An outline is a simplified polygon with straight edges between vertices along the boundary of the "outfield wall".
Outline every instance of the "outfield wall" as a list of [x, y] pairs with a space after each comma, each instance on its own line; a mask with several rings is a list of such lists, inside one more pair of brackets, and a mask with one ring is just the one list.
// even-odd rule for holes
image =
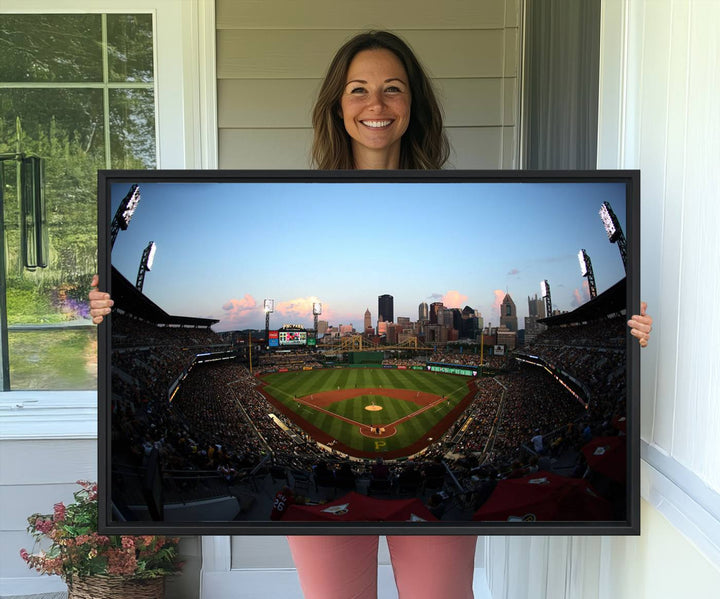
[[350, 365], [359, 365], [372, 364], [381, 365], [384, 358], [384, 352], [380, 351], [365, 351], [361, 352], [348, 352], [348, 361]]

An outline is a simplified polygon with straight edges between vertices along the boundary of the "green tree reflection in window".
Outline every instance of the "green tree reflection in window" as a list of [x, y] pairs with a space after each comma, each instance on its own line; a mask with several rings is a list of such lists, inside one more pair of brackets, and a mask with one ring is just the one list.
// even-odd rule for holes
[[4, 162], [3, 210], [5, 230], [7, 308], [11, 388], [15, 389], [93, 389], [96, 385], [96, 332], [89, 319], [86, 299], [92, 274], [96, 271], [97, 241], [96, 170], [103, 168], [155, 168], [156, 162], [155, 105], [152, 14], [119, 15], [83, 14], [0, 14], [0, 153], [22, 152], [44, 158], [49, 251], [49, 267], [31, 272], [23, 267], [20, 246], [19, 212], [14, 162]]

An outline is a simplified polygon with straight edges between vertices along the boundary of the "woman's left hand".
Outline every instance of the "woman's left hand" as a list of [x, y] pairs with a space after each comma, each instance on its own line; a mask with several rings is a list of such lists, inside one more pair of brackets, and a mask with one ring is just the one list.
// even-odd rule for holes
[[646, 314], [646, 310], [647, 306], [646, 302], [641, 302], [641, 306], [640, 315], [633, 315], [627, 323], [631, 330], [630, 333], [638, 339], [641, 347], [646, 347], [648, 343], [653, 321], [652, 317]]

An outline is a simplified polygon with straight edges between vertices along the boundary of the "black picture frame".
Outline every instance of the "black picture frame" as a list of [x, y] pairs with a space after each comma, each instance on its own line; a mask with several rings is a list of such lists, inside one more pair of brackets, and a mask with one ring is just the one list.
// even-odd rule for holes
[[[640, 533], [639, 465], [640, 455], [639, 347], [624, 324], [631, 314], [638, 313], [640, 301], [640, 172], [633, 170], [603, 171], [286, 171], [237, 171], [179, 170], [133, 171], [110, 170], [98, 172], [98, 224], [100, 288], [110, 292], [115, 302], [113, 312], [99, 328], [98, 433], [99, 531], [105, 534], [169, 534], [174, 535], [217, 534], [388, 534], [559, 535], [636, 535]], [[321, 233], [331, 226], [346, 231], [347, 247], [366, 248], [373, 242], [372, 223], [383, 218], [383, 212], [368, 215], [364, 222], [320, 222], [315, 231], [293, 229], [295, 215], [313, 205], [313, 194], [297, 193], [296, 207], [284, 214], [272, 209], [274, 193], [280, 196], [296, 189], [330, 190], [342, 201], [342, 195], [334, 192], [339, 189], [352, 191], [350, 203], [364, 205], [361, 197], [373, 197], [377, 189], [404, 190], [418, 195], [431, 190], [435, 197], [432, 210], [426, 216], [427, 230], [415, 232], [410, 238], [418, 243], [408, 243], [410, 253], [420, 247], [433, 252], [433, 232], [441, 227], [469, 230], [470, 238], [477, 241], [478, 255], [457, 251], [452, 259], [469, 265], [482, 253], [483, 260], [495, 260], [514, 244], [520, 247], [528, 235], [537, 235], [533, 239], [562, 240], [566, 231], [568, 245], [574, 241], [570, 232], [580, 225], [571, 215], [574, 200], [566, 199], [567, 204], [552, 202], [535, 223], [536, 231], [528, 224], [518, 225], [523, 206], [503, 205], [502, 218], [485, 218], [483, 201], [495, 202], [499, 200], [484, 200], [484, 190], [505, 188], [510, 190], [508, 197], [531, 198], [535, 190], [554, 188], [563, 190], [578, 189], [576, 202], [582, 203], [581, 190], [594, 198], [602, 196], [605, 190], [613, 190], [607, 197], [615, 209], [624, 235], [619, 245], [623, 245], [624, 276], [615, 282], [598, 285], [597, 296], [589, 301], [580, 301], [577, 308], [545, 320], [554, 334], [564, 328], [568, 336], [581, 330], [569, 328], [584, 322], [582, 332], [589, 340], [601, 328], [612, 321], [614, 339], [612, 348], [601, 346], [582, 349], [554, 338], [554, 354], [538, 355], [509, 350], [501, 364], [513, 364], [506, 370], [498, 369], [493, 377], [513, 377], [513, 368], [518, 368], [517, 381], [529, 380], [541, 371], [555, 382], [560, 381], [577, 400], [585, 400], [586, 416], [575, 422], [565, 442], [578, 461], [574, 469], [563, 461], [562, 469], [550, 476], [543, 470], [513, 479], [498, 478], [487, 462], [488, 451], [481, 453], [486, 462], [468, 461], [456, 472], [457, 461], [446, 469], [439, 502], [447, 502], [442, 520], [432, 521], [421, 516], [399, 520], [375, 521], [373, 514], [363, 521], [271, 520], [268, 512], [275, 498], [271, 492], [299, 483], [301, 477], [290, 476], [285, 467], [285, 483], [274, 479], [268, 462], [250, 450], [242, 455], [250, 461], [245, 469], [236, 468], [233, 482], [246, 487], [246, 491], [228, 494], [230, 504], [236, 500], [238, 513], [231, 517], [216, 517], [228, 510], [193, 510], [193, 504], [212, 501], [214, 490], [194, 495], [191, 490], [185, 496], [185, 515], [179, 517], [163, 496], [183, 497], [183, 488], [213, 486], [208, 480], [195, 480], [196, 475], [168, 477], [168, 452], [173, 453], [171, 462], [182, 471], [182, 459], [187, 460], [187, 470], [198, 469], [197, 462], [190, 462], [189, 456], [206, 450], [193, 437], [202, 437], [199, 421], [185, 414], [182, 432], [175, 429], [177, 411], [166, 419], [164, 414], [152, 413], [154, 406], [170, 411], [170, 392], [183, 387], [192, 368], [197, 368], [192, 375], [200, 384], [206, 375], [197, 375], [202, 368], [209, 368], [197, 353], [191, 358], [192, 366], [181, 361], [173, 365], [178, 371], [172, 374], [172, 390], [159, 381], [163, 392], [158, 396], [148, 396], [149, 383], [139, 383], [141, 376], [154, 381], [153, 372], [162, 370], [167, 355], [160, 352], [157, 339], [147, 343], [139, 332], [149, 325], [169, 334], [184, 330], [208, 328], [215, 318], [205, 312], [174, 314], [162, 304], [164, 300], [154, 300], [138, 288], [147, 269], [139, 268], [137, 282], [133, 287], [126, 265], [124, 276], [120, 269], [121, 252], [112, 250], [114, 238], [124, 241], [125, 227], [130, 231], [144, 219], [150, 219], [150, 229], [163, 230], [178, 226], [168, 224], [174, 211], [173, 193], [180, 189], [191, 192], [188, 206], [194, 206], [194, 212], [184, 217], [189, 227], [176, 233], [179, 239], [202, 236], [205, 241], [205, 260], [208, 265], [223, 263], [213, 244], [220, 234], [219, 225], [227, 220], [220, 205], [208, 206], [209, 190], [217, 190], [218, 185], [233, 186], [237, 192], [220, 201], [242, 203], [250, 186], [262, 186], [266, 203], [259, 220], [237, 223], [238, 250], [235, 259], [246, 265], [273, 245], [274, 235], [289, 232], [307, 237], [320, 249], [328, 247]], [[554, 481], [554, 474], [580, 483], [580, 495], [569, 498], [563, 491], [540, 503], [575, 505], [598, 495], [605, 503], [599, 508], [595, 505], [580, 514], [604, 514], [598, 518], [562, 519], [545, 520], [533, 516], [532, 509], [519, 507], [505, 520], [446, 519], [448, 514], [467, 514], [486, 505], [506, 480], [525, 481], [535, 486], [549, 488], [558, 483], [564, 490], [567, 480]], [[624, 457], [615, 457], [615, 470], [625, 465], [624, 486], [597, 466], [590, 468], [581, 447], [583, 418], [590, 421], [593, 437], [618, 437]], [[151, 193], [149, 199], [143, 198], [130, 225], [119, 223], [117, 206], [123, 198], [130, 198], [133, 185], [138, 185], [142, 194], [143, 190], [173, 189], [172, 193]], [[321, 497], [319, 485], [307, 493], [311, 499], [326, 499], [325, 507], [335, 507], [331, 517], [342, 517], [348, 506], [338, 506], [338, 499], [352, 507], [357, 498], [344, 495], [335, 487], [332, 500], [328, 492]], [[227, 358], [230, 352], [240, 360], [245, 360], [245, 369], [253, 363], [252, 349], [248, 357], [247, 346], [255, 346], [252, 336], [244, 351], [236, 336], [234, 346], [210, 348], [212, 358]], [[599, 400], [589, 386], [599, 376], [612, 377], [613, 382], [625, 380], [621, 390], [606, 391]], [[552, 256], [542, 254], [544, 242], [538, 242], [528, 250], [528, 262], [561, 261], [567, 269], [567, 254]], [[530, 439], [526, 438], [515, 448], [509, 434], [505, 441], [512, 447], [502, 455], [505, 468], [508, 456], [531, 456]], [[596, 202], [592, 205], [595, 213], [587, 218], [596, 221], [597, 231], [592, 233], [593, 245], [598, 246], [599, 240], [611, 245], [598, 213], [601, 206]], [[242, 239], [249, 226], [262, 229], [267, 246], [261, 243], [248, 247], [243, 245]], [[478, 400], [476, 395], [466, 401], [450, 425], [443, 430], [459, 429], [468, 422], [460, 420]], [[451, 212], [444, 211], [461, 189], [465, 195], [462, 209]], [[210, 287], [212, 276], [191, 282], [183, 281], [183, 289]], [[201, 224], [198, 211], [214, 211], [216, 227]], [[286, 420], [281, 413], [279, 420], [290, 426], [290, 438], [302, 428], [302, 421]], [[383, 503], [400, 500], [393, 486], [387, 497], [381, 493], [372, 498]], [[427, 513], [430, 496], [425, 490], [410, 497], [424, 502], [422, 515]], [[365, 498], [370, 494], [370, 484], [357, 488], [359, 465], [355, 471], [357, 495]], [[392, 458], [391, 468], [401, 473], [407, 465], [407, 460]], [[500, 419], [500, 432], [510, 428], [504, 413], [496, 411], [493, 418]], [[367, 303], [387, 290], [370, 286]], [[419, 508], [403, 506], [400, 517], [415, 516]], [[610, 454], [614, 449], [608, 444], [596, 448], [594, 455]], [[162, 207], [150, 213], [143, 207], [149, 202], [163, 202]], [[400, 193], [383, 194], [383, 201], [390, 207]], [[447, 455], [456, 445], [445, 444], [432, 450]], [[302, 454], [295, 444], [292, 451], [285, 450], [287, 456], [299, 454], [304, 459], [316, 454]], [[527, 277], [543, 278], [543, 266], [527, 273]], [[299, 263], [288, 255], [288, 265], [279, 268], [300, 268]], [[227, 460], [227, 455], [222, 458], [203, 456], [205, 463]], [[265, 513], [266, 518], [243, 519], [249, 513]], [[487, 377], [477, 378], [473, 392], [487, 382]], [[504, 284], [505, 280], [487, 283], [489, 291]], [[384, 268], [391, 267], [395, 256], [389, 255], [383, 263]], [[181, 453], [176, 445], [195, 442], [194, 450], [184, 446]], [[262, 297], [256, 297], [253, 310], [262, 308]], [[278, 452], [271, 442], [265, 446], [274, 457]], [[503, 491], [513, 497], [522, 492], [516, 488]], [[562, 360], [575, 361], [579, 365], [575, 371]], [[315, 443], [312, 430], [302, 443]], [[153, 436], [146, 432], [152, 427], [164, 429]], [[172, 254], [173, 259], [190, 261], [178, 252]], [[219, 365], [230, 369], [235, 360], [228, 360]], [[481, 365], [485, 359], [485, 344], [481, 342]], [[466, 266], [468, 280], [474, 276], [472, 267]], [[126, 250], [140, 259], [137, 247]], [[164, 342], [174, 352], [174, 339]], [[317, 518], [308, 510], [300, 517]], [[193, 514], [204, 513], [210, 516], [202, 520]], [[616, 366], [612, 373], [606, 369], [608, 362]], [[240, 453], [236, 446], [232, 455], [239, 460]], [[574, 253], [582, 248], [568, 247], [567, 252]], [[281, 280], [290, 273], [280, 273], [275, 279]], [[138, 444], [144, 439], [147, 443], [144, 451]], [[414, 297], [413, 301], [425, 301], [426, 297]], [[398, 231], [404, 226], [401, 219], [397, 224]], [[497, 319], [497, 315], [488, 315], [487, 320]], [[191, 392], [189, 402], [197, 401]], [[217, 279], [223, 271], [218, 270], [214, 275]], [[258, 458], [258, 464], [252, 465], [253, 458]], [[566, 476], [573, 469], [575, 476]], [[232, 292], [242, 294], [241, 288]], [[270, 361], [275, 355], [268, 352]], [[367, 288], [368, 280], [361, 282]], [[268, 341], [265, 337], [264, 353]], [[513, 477], [523, 472], [511, 473]], [[603, 385], [610, 386], [603, 378]]]

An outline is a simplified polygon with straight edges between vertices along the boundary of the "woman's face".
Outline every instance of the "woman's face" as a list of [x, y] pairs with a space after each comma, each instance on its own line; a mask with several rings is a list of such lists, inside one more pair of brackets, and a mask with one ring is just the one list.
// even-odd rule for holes
[[401, 139], [407, 128], [410, 120], [411, 96], [408, 78], [402, 63], [391, 51], [382, 49], [360, 51], [350, 63], [340, 104], [345, 128], [352, 140], [353, 156], [357, 165], [369, 158], [374, 164], [385, 161], [385, 168], [397, 168], [399, 161]]

